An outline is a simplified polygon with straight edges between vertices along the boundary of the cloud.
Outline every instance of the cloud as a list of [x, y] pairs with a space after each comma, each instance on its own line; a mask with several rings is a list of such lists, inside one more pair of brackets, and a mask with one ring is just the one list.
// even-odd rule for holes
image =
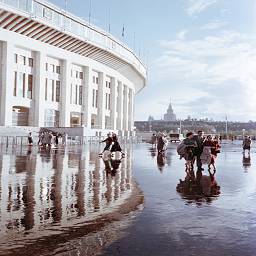
[[[256, 64], [256, 37], [232, 31], [219, 32], [216, 36], [208, 36], [195, 40], [182, 40], [162, 41], [158, 42], [163, 50], [162, 54], [154, 63], [157, 76], [155, 79], [162, 84], [169, 83], [169, 91], [173, 96], [175, 109], [175, 104], [177, 101], [176, 110], [177, 114], [183, 117], [190, 115], [198, 117], [207, 116], [221, 119], [226, 113], [235, 120], [244, 120], [255, 119], [254, 109], [256, 109], [256, 74], [255, 70]], [[170, 98], [170, 93], [166, 97]]]
[[201, 27], [201, 30], [214, 30], [222, 28], [227, 24], [226, 22], [216, 21], [212, 22], [206, 24]]
[[183, 40], [185, 39], [188, 32], [188, 30], [183, 30], [179, 32], [178, 32], [176, 36], [178, 38], [176, 39]]
[[217, 3], [220, 0], [189, 0], [188, 3], [188, 5], [186, 11], [190, 16], [198, 14], [204, 11], [210, 7], [211, 6]]

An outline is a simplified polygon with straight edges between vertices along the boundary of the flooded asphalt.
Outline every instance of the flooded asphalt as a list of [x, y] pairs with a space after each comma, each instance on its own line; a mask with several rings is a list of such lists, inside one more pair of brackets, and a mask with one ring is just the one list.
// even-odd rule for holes
[[[166, 157], [158, 157], [149, 144], [140, 144], [126, 147], [126, 157], [120, 162], [104, 161], [98, 157], [99, 146], [81, 148], [77, 146], [46, 151], [35, 148], [8, 148], [0, 147], [0, 255], [59, 255], [63, 256], [88, 255], [146, 255], [151, 256], [160, 255], [239, 255], [248, 256], [255, 255], [256, 242], [256, 151], [253, 147], [250, 158], [242, 154], [240, 143], [231, 144], [222, 144], [222, 152], [218, 157], [215, 178], [221, 192], [212, 196], [189, 196], [184, 193], [178, 193], [176, 188], [180, 181], [185, 179], [184, 162], [177, 157], [175, 144], [169, 146]], [[203, 174], [206, 178], [209, 175], [206, 169]]]
[[[219, 196], [200, 198], [187, 197], [176, 192], [176, 187], [180, 179], [184, 180], [185, 176], [183, 163], [176, 154], [175, 146], [171, 145], [168, 150], [166, 159], [157, 159], [150, 146], [138, 145], [134, 151], [134, 175], [145, 196], [145, 205], [143, 211], [126, 231], [126, 236], [114, 243], [104, 251], [104, 255], [115, 255], [130, 256], [134, 255], [147, 256], [165, 255], [180, 256], [200, 255], [251, 256], [256, 254], [256, 150], [252, 150], [250, 158], [242, 154], [240, 142], [234, 144], [222, 145], [222, 151], [217, 160], [217, 171], [215, 177], [221, 192]], [[206, 170], [203, 175], [208, 175]]]

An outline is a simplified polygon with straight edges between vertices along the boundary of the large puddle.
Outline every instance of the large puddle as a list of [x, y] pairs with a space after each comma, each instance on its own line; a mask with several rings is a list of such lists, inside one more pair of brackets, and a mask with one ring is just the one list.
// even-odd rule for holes
[[[176, 145], [170, 145], [166, 157], [157, 156], [155, 151], [148, 145], [138, 145], [134, 150], [134, 175], [145, 196], [145, 206], [143, 212], [137, 216], [136, 221], [127, 230], [126, 236], [116, 241], [105, 251], [103, 255], [112, 255], [131, 256], [135, 255], [146, 256], [190, 256], [194, 255], [211, 256], [219, 255], [224, 256], [251, 256], [256, 254], [256, 160], [255, 147], [252, 151], [250, 157], [242, 154], [241, 141], [233, 144], [222, 144], [222, 152], [217, 159], [217, 171], [213, 179], [217, 184], [212, 190], [199, 188], [197, 183], [192, 182], [187, 188], [185, 182], [188, 177], [185, 171], [184, 160], [179, 160], [176, 151]], [[206, 187], [211, 179], [206, 167], [202, 174]]]
[[[100, 149], [96, 147], [84, 147], [74, 146], [74, 147], [44, 150], [43, 149], [23, 147], [10, 148], [0, 147], [0, 255], [46, 255], [63, 251], [69, 251], [70, 247], [64, 246], [63, 250], [57, 250], [74, 238], [75, 239], [97, 232], [102, 232], [103, 228], [133, 210], [144, 201], [132, 178], [132, 152], [131, 148], [126, 148], [126, 157], [120, 161], [104, 161], [98, 155]], [[97, 238], [86, 241], [87, 255], [94, 254], [103, 243], [107, 243], [112, 238]], [[95, 239], [100, 241], [95, 243]]]

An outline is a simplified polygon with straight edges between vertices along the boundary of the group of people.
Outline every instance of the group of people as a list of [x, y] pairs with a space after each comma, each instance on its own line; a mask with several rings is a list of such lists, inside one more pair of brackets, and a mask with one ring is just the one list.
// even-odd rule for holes
[[[59, 144], [61, 139], [62, 146], [66, 144], [66, 138], [67, 136], [64, 132], [63, 134], [50, 132], [51, 131], [42, 131], [44, 132], [40, 132], [38, 138], [38, 146], [45, 147], [50, 147], [55, 146], [56, 148]], [[28, 137], [28, 143], [31, 147], [33, 145], [34, 141], [33, 142], [33, 137], [31, 132], [29, 132]]]
[[158, 147], [157, 148], [159, 154], [163, 154], [166, 150], [168, 142], [167, 137], [168, 136], [164, 133], [158, 133], [157, 135], [153, 133], [151, 138], [151, 142], [152, 146]]
[[216, 170], [215, 163], [217, 156], [220, 151], [221, 146], [220, 145], [218, 136], [213, 137], [210, 135], [204, 136], [203, 131], [199, 131], [196, 135], [192, 132], [188, 132], [185, 139], [177, 146], [177, 151], [180, 156], [180, 158], [184, 158], [186, 161], [186, 170], [190, 170], [194, 168], [195, 160], [197, 165], [197, 169], [200, 171], [204, 170], [202, 166], [207, 164], [210, 171], [212, 165], [215, 172]]
[[120, 145], [118, 140], [118, 136], [114, 133], [109, 133], [108, 132], [107, 137], [105, 140], [101, 141], [101, 143], [105, 143], [105, 146], [102, 153], [100, 154], [102, 154], [107, 151], [110, 151], [111, 153], [116, 152], [121, 152], [122, 154], [122, 149]]

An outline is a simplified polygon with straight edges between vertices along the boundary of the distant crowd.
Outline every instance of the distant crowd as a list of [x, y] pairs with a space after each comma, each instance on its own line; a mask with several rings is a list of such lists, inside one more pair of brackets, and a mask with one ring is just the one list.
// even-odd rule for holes
[[[61, 133], [56, 133], [49, 131], [44, 131], [39, 133], [37, 145], [44, 148], [49, 147], [56, 147], [60, 144], [62, 145], [66, 145], [67, 141], [67, 135], [66, 133], [60, 134]], [[28, 144], [32, 146], [34, 143], [31, 131], [28, 135]]]

